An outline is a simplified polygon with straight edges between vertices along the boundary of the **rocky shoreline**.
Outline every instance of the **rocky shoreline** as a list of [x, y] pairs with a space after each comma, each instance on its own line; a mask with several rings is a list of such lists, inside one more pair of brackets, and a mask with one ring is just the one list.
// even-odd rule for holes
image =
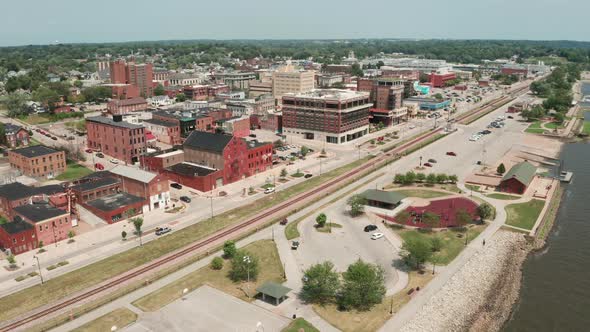
[[519, 293], [522, 273], [521, 268], [523, 263], [532, 247], [530, 242], [524, 234], [500, 230], [487, 242], [486, 246], [481, 248], [449, 281], [435, 296], [431, 298], [414, 319], [403, 327], [402, 331], [498, 331], [509, 317], [512, 308], [518, 297]]

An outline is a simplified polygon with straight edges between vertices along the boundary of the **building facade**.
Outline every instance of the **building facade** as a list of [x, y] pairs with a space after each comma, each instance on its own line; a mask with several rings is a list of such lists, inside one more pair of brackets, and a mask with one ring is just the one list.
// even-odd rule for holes
[[146, 129], [152, 133], [156, 137], [158, 141], [170, 145], [176, 145], [182, 142], [180, 133], [180, 129], [179, 125], [172, 122], [169, 122], [156, 119], [152, 119], [148, 120], [144, 120], [143, 123]]
[[65, 171], [66, 167], [66, 159], [65, 152], [56, 150], [43, 146], [33, 146], [8, 151], [8, 157], [11, 167], [17, 169], [21, 174], [37, 178], [52, 179]]
[[143, 212], [164, 208], [170, 204], [170, 196], [169, 183], [166, 177], [162, 175], [123, 165], [119, 165], [108, 171], [121, 181], [121, 187], [123, 192], [144, 199], [146, 204], [143, 207]]
[[29, 132], [21, 126], [10, 124], [4, 124], [5, 141], [6, 145], [10, 148], [22, 147], [23, 146], [28, 146], [30, 142]]
[[128, 163], [136, 163], [146, 150], [145, 127], [141, 125], [133, 124], [122, 121], [121, 115], [116, 115], [111, 118], [100, 116], [86, 118], [87, 142], [87, 147]]
[[288, 93], [301, 93], [313, 90], [315, 86], [315, 71], [297, 70], [291, 65], [289, 64], [272, 73], [272, 85], [273, 97], [277, 100], [281, 100], [282, 96]]
[[151, 63], [143, 64], [137, 64], [133, 62], [128, 63], [122, 60], [118, 60], [110, 63], [110, 75], [111, 83], [116, 84], [128, 84], [137, 88], [141, 97], [148, 98], [152, 96], [154, 87], [153, 78], [153, 66]]
[[147, 110], [148, 106], [147, 100], [141, 97], [135, 97], [137, 98], [123, 99], [124, 100], [115, 99], [111, 101], [107, 104], [107, 110], [110, 114], [115, 115], [128, 114], [126, 113], [143, 111]]

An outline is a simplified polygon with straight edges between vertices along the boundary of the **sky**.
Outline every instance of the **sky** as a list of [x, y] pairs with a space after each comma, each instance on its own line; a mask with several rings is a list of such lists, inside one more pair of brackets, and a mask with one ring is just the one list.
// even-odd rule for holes
[[585, 0], [330, 0], [102, 0], [1, 0], [3, 14], [0, 23], [0, 46], [37, 44], [93, 42], [111, 42], [183, 39], [342, 39], [365, 38], [423, 38], [569, 40], [590, 41], [590, 1]]

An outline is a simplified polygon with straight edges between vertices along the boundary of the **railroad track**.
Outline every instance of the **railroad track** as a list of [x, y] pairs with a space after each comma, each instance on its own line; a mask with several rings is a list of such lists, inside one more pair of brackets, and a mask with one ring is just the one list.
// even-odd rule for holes
[[[19, 319], [1, 327], [0, 332], [5, 332], [10, 331], [37, 320], [101, 293], [106, 291], [149, 272], [153, 271], [157, 268], [165, 264], [191, 254], [207, 245], [234, 234], [266, 218], [275, 215], [277, 217], [285, 213], [285, 209], [309, 197], [327, 190], [347, 179], [382, 163], [386, 163], [397, 158], [396, 155], [411, 147], [415, 144], [427, 139], [442, 131], [442, 127], [421, 135], [412, 140], [401, 145], [387, 153], [382, 154], [370, 160], [354, 169], [339, 176], [309, 191], [300, 194], [260, 214], [249, 219], [244, 222], [221, 231], [208, 238], [198, 242], [166, 256], [158, 259], [136, 270], [124, 275], [117, 277], [101, 286], [99, 286], [42, 310], [31, 314], [27, 317]], [[478, 110], [464, 114], [457, 120], [460, 121], [466, 118], [480, 113], [489, 106], [497, 105], [504, 97], [498, 100], [483, 106]]]

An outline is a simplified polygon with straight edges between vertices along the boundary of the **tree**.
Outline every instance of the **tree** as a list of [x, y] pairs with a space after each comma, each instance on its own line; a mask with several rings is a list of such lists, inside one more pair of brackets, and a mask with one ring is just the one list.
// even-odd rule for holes
[[40, 252], [45, 252], [44, 246], [44, 242], [42, 240], [38, 242], [39, 253]]
[[428, 241], [424, 238], [410, 238], [402, 243], [402, 250], [401, 255], [408, 266], [412, 266], [416, 269], [420, 269], [423, 264], [430, 259], [433, 253], [430, 241]]
[[283, 146], [284, 146], [284, 142], [280, 139], [276, 140], [273, 143], [274, 148], [279, 148]]
[[402, 210], [395, 216], [395, 220], [399, 223], [400, 223], [404, 224], [407, 223], [410, 218], [411, 217], [409, 212], [406, 210]]
[[11, 268], [15, 268], [17, 264], [16, 263], [16, 259], [14, 255], [12, 254], [11, 254], [7, 256], [7, 260]]
[[140, 246], [142, 246], [142, 234], [143, 218], [138, 217], [131, 219], [132, 224], [133, 223], [136, 233], [139, 237], [140, 241]]
[[182, 102], [186, 101], [187, 98], [186, 98], [185, 94], [181, 93], [179, 93], [175, 96], [175, 100], [178, 102]]
[[404, 184], [411, 184], [415, 182], [417, 177], [416, 173], [412, 171], [408, 171], [405, 175], [405, 179]]
[[443, 184], [447, 182], [448, 180], [448, 176], [446, 174], [442, 173], [436, 175], [436, 182], [440, 184]]
[[423, 173], [417, 173], [416, 176], [416, 181], [420, 182], [424, 182], [426, 178], [426, 175]]
[[166, 93], [163, 85], [162, 84], [158, 84], [158, 85], [155, 89], [154, 87], [153, 94], [156, 96], [161, 96], [166, 94], [164, 93]]
[[402, 184], [406, 182], [404, 174], [399, 174], [399, 173], [394, 176], [394, 183]]
[[75, 232], [72, 230], [71, 229], [68, 233], [68, 235], [69, 241], [67, 242], [71, 243], [75, 241], [74, 239], [75, 235]]
[[318, 225], [318, 227], [323, 228], [326, 224], [327, 220], [327, 216], [323, 213], [320, 213], [316, 218], [316, 222]]
[[425, 212], [422, 216], [422, 221], [427, 225], [432, 228], [439, 226], [440, 216], [432, 212]]
[[9, 117], [14, 118], [28, 113], [28, 111], [26, 103], [28, 99], [25, 94], [15, 93], [9, 93], [4, 99], [3, 103], [8, 111], [7, 114]]
[[234, 257], [238, 251], [236, 246], [235, 241], [229, 240], [230, 241], [226, 241], [223, 246], [223, 255], [226, 259], [230, 259]]
[[454, 184], [458, 182], [458, 178], [457, 175], [449, 175], [448, 178], [449, 181]]
[[437, 180], [437, 178], [435, 174], [431, 173], [426, 176], [426, 182], [431, 185], [435, 184]]
[[487, 203], [481, 203], [477, 208], [477, 213], [479, 217], [480, 217], [482, 221], [487, 219], [491, 218], [493, 213], [493, 209], [491, 205]]
[[126, 231], [122, 231], [121, 234], [122, 240], [125, 241], [127, 236], [127, 232]]
[[307, 146], [302, 146], [300, 150], [301, 155], [304, 157], [309, 153], [309, 148], [305, 147]]
[[564, 122], [565, 118], [564, 114], [562, 113], [555, 113], [554, 115], [554, 119], [556, 123], [561, 124]]
[[222, 258], [220, 257], [215, 257], [211, 262], [211, 264], [210, 265], [213, 270], [220, 270], [223, 268], [224, 262]]
[[283, 178], [285, 178], [288, 174], [287, 170], [284, 168], [283, 168], [280, 173], [280, 177]]
[[356, 63], [351, 66], [351, 73], [353, 76], [362, 77], [364, 76], [363, 70], [362, 69], [358, 63]]
[[443, 95], [441, 93], [437, 93], [433, 95], [433, 99], [434, 97], [435, 99], [440, 101], [440, 100], [444, 99]]
[[443, 245], [443, 242], [441, 238], [437, 236], [435, 236], [430, 240], [431, 250], [434, 252], [438, 252], [442, 249]]
[[383, 61], [379, 60], [376, 65], [377, 68], [379, 69], [383, 66], [385, 65]]
[[231, 261], [231, 268], [229, 274], [230, 278], [234, 281], [256, 280], [258, 275], [258, 258], [246, 251], [242, 250], [237, 251]]
[[341, 307], [345, 309], [349, 309], [353, 308], [359, 310], [364, 311], [368, 310], [375, 305], [381, 303], [386, 292], [383, 268], [374, 264], [366, 263], [359, 259], [354, 263], [348, 266], [347, 270], [342, 274], [343, 280], [342, 287], [338, 302]]
[[464, 209], [459, 209], [456, 213], [455, 218], [458, 226], [463, 227], [469, 223], [472, 219], [471, 215]]
[[504, 174], [506, 171], [505, 165], [502, 162], [497, 168], [497, 170], [496, 170], [498, 174]]
[[39, 102], [43, 105], [49, 108], [50, 112], [57, 107], [57, 103], [60, 101], [60, 95], [56, 91], [44, 86], [42, 86], [33, 92], [32, 97], [33, 100]]
[[352, 216], [358, 216], [364, 213], [364, 208], [367, 203], [367, 202], [366, 198], [360, 195], [352, 195], [347, 201], [347, 203], [350, 207], [350, 212]]
[[324, 304], [332, 301], [335, 299], [340, 287], [340, 279], [338, 273], [335, 271], [333, 263], [327, 261], [325, 262], [313, 265], [306, 270], [302, 279], [303, 283], [301, 294], [302, 299], [309, 303], [317, 303]]

